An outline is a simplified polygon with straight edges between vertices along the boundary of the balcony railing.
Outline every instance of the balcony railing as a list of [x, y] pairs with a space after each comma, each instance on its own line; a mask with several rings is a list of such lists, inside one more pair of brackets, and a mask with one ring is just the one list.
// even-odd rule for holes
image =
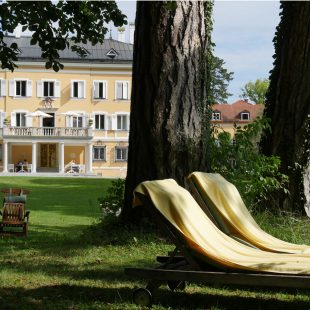
[[93, 133], [91, 128], [80, 128], [48, 127], [3, 127], [3, 136], [15, 137], [62, 137], [62, 138], [66, 137], [73, 138], [71, 137], [83, 138], [87, 138], [92, 137]]

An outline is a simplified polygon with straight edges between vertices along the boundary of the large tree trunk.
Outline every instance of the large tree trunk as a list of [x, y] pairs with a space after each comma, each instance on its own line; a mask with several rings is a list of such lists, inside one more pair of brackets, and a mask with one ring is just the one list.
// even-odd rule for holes
[[133, 79], [131, 108], [128, 166], [125, 194], [125, 206], [122, 213], [123, 219], [132, 220], [133, 214], [131, 206], [133, 190], [141, 181], [166, 178], [175, 178], [179, 183], [184, 184], [184, 178], [191, 171], [205, 168], [205, 140], [204, 136], [205, 128], [203, 121], [206, 108], [203, 100], [205, 96], [205, 51], [206, 44], [204, 18], [204, 2], [179, 1], [168, 4], [162, 1], [150, 2], [143, 2], [137, 1], [135, 43], [133, 65]]
[[301, 211], [304, 207], [306, 196], [309, 198], [309, 176], [306, 172], [307, 163], [309, 159], [309, 130], [307, 133], [308, 119], [310, 112], [310, 2], [282, 2], [281, 6], [283, 10], [281, 21], [277, 29], [277, 33], [274, 40], [276, 53], [274, 69], [271, 74], [271, 81], [266, 104], [266, 115], [272, 119], [272, 133], [268, 135], [263, 144], [263, 149], [268, 155], [272, 154], [279, 155], [282, 161], [282, 171], [288, 175], [290, 183], [289, 187], [290, 193], [290, 197], [283, 197], [280, 201], [285, 209], [297, 210]]

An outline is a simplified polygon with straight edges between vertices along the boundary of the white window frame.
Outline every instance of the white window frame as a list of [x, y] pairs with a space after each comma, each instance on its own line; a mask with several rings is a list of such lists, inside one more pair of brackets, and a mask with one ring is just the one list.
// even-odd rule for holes
[[[15, 125], [16, 127], [27, 127], [27, 119], [26, 114], [28, 114], [24, 111], [18, 111], [16, 112], [15, 113]], [[19, 126], [16, 124], [18, 123], [17, 120], [17, 114], [24, 115], [24, 124], [23, 126], [19, 125]], [[19, 118], [19, 122], [22, 123], [21, 118], [20, 116]]]
[[[84, 80], [71, 80], [71, 95], [70, 93], [71, 99], [75, 100], [84, 99], [86, 98], [86, 81]], [[80, 88], [78, 86], [78, 96], [76, 97], [74, 97], [74, 83], [81, 83], [81, 87]], [[80, 89], [80, 92], [82, 93], [79, 93], [79, 89]]]
[[[115, 82], [115, 100], [129, 100], [130, 88], [130, 82], [126, 80], [118, 80], [116, 81]], [[118, 85], [121, 84], [122, 84], [122, 92], [121, 96], [118, 96]]]
[[[32, 80], [30, 80], [26, 78], [15, 78], [17, 79], [10, 80], [9, 92], [11, 96], [17, 99], [20, 98], [24, 98], [31, 97], [32, 95]], [[17, 95], [17, 82], [25, 82], [26, 84], [25, 91], [25, 95]]]
[[[93, 80], [93, 99], [94, 101], [105, 100], [108, 98], [108, 82], [105, 80]], [[97, 88], [98, 86], [99, 88], [99, 84], [103, 84], [103, 93], [102, 97], [98, 96], [96, 96]]]
[[[94, 125], [93, 129], [99, 131], [103, 131], [108, 129], [108, 118], [106, 113], [94, 112], [92, 118], [93, 116], [93, 121]], [[101, 116], [99, 117], [103, 116], [104, 118], [104, 128], [97, 128], [96, 125], [96, 116]], [[99, 124], [101, 121], [100, 119]]]
[[[106, 146], [93, 146], [93, 161], [106, 161]], [[95, 158], [96, 153], [95, 149], [103, 149], [103, 158]]]
[[[250, 120], [250, 113], [248, 112], [241, 112], [240, 115], [240, 120]], [[244, 118], [245, 116], [246, 114], [246, 118]]]
[[[117, 113], [116, 116], [116, 124], [115, 129], [119, 131], [128, 131], [130, 127], [130, 114], [128, 113]], [[127, 126], [126, 125], [124, 129], [123, 122], [124, 124], [123, 119], [124, 118], [126, 118]], [[119, 117], [122, 117], [121, 126], [119, 126]]]
[[[128, 160], [128, 146], [115, 146], [115, 162], [127, 162]], [[121, 158], [118, 158], [118, 154], [117, 150], [125, 151], [125, 155], [123, 158], [123, 152], [121, 152]]]
[[221, 112], [215, 111], [216, 112], [212, 112], [212, 121], [217, 121], [221, 120]]
[[[37, 81], [37, 97], [42, 98], [48, 98], [46, 97], [53, 98], [59, 98], [60, 96], [60, 81], [55, 79], [43, 79]], [[46, 95], [44, 93], [44, 84], [45, 82], [49, 83], [53, 83], [53, 95], [50, 94]]]

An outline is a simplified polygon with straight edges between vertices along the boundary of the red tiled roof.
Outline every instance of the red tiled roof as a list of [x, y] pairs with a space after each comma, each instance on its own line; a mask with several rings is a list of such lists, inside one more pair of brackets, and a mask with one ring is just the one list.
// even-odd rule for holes
[[[239, 100], [231, 104], [214, 104], [212, 107], [213, 112], [220, 112], [221, 114], [221, 119], [213, 122], [250, 122], [254, 120], [257, 116], [261, 116], [263, 114], [264, 106], [263, 104], [253, 104], [243, 100]], [[247, 112], [251, 115], [250, 116], [249, 120], [241, 120], [240, 116], [242, 112]]]

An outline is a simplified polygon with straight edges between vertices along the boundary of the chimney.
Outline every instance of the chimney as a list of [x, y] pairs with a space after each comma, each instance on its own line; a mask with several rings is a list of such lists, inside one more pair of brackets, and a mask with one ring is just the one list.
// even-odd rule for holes
[[130, 44], [134, 44], [134, 39], [135, 25], [134, 23], [130, 23], [129, 26], [129, 42]]
[[118, 27], [117, 31], [118, 37], [118, 41], [123, 42], [125, 42], [125, 27]]

